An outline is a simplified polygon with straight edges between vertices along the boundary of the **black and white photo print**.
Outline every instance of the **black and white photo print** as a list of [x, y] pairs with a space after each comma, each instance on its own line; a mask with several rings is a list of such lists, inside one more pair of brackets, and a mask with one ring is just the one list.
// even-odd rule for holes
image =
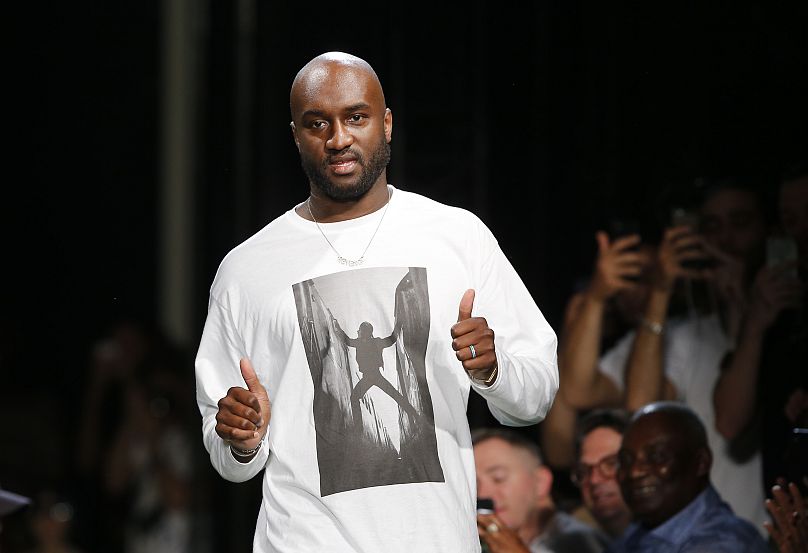
[[429, 299], [426, 268], [366, 268], [330, 274], [301, 282], [293, 286], [299, 323], [314, 388], [314, 416], [321, 496], [368, 487], [421, 482], [443, 482], [444, 478], [438, 457], [432, 403], [427, 382], [425, 361], [430, 321]]

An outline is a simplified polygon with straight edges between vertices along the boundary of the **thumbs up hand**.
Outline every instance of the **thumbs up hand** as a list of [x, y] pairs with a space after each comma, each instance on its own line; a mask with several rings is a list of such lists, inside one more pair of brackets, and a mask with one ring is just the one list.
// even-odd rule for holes
[[460, 300], [458, 322], [451, 327], [452, 347], [467, 373], [476, 380], [485, 381], [492, 376], [497, 367], [494, 338], [494, 331], [488, 327], [486, 319], [482, 317], [472, 317], [472, 313], [475, 294], [474, 289], [468, 289]]
[[240, 361], [240, 370], [248, 389], [233, 387], [229, 389], [227, 395], [218, 402], [217, 423], [215, 428], [216, 432], [221, 438], [240, 450], [250, 450], [256, 447], [260, 443], [267, 431], [269, 421], [271, 416], [270, 403], [266, 390], [259, 380], [249, 359], [243, 357]]

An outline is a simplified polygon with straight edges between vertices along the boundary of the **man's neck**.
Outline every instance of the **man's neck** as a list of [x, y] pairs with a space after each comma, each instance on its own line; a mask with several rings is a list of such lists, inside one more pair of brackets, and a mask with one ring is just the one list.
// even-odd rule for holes
[[528, 545], [534, 540], [544, 534], [556, 513], [554, 507], [547, 507], [537, 511], [532, 524], [527, 525], [517, 530], [517, 533], [524, 544]]
[[385, 176], [383, 173], [370, 190], [360, 197], [352, 200], [335, 200], [325, 195], [318, 189], [312, 186], [307, 204], [301, 204], [295, 212], [306, 220], [312, 220], [312, 215], [319, 223], [330, 223], [354, 219], [374, 212], [384, 207], [388, 202], [390, 197]]

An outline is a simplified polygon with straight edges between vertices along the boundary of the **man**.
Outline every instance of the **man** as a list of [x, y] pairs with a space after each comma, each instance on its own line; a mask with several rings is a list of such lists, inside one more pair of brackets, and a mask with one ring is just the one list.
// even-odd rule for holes
[[[291, 128], [310, 187], [310, 198], [268, 225], [225, 258], [212, 285], [209, 311], [196, 362], [198, 401], [203, 417], [203, 436], [214, 466], [227, 480], [245, 481], [264, 469], [262, 501], [254, 541], [255, 551], [479, 551], [474, 508], [474, 460], [465, 409], [471, 388], [485, 397], [496, 418], [510, 425], [528, 425], [544, 417], [557, 388], [556, 337], [488, 229], [474, 215], [389, 186], [385, 176], [393, 121], [375, 72], [365, 61], [344, 53], [326, 53], [311, 60], [296, 76], [290, 93]], [[357, 345], [332, 323], [336, 318], [342, 328], [356, 328], [371, 320], [377, 336], [393, 336], [391, 347], [379, 347], [383, 359], [372, 363], [406, 401], [418, 415], [413, 417], [378, 384], [355, 391], [367, 367], [357, 365], [363, 351], [349, 352]], [[359, 413], [352, 410], [352, 397], [358, 399]]]
[[622, 440], [622, 435], [628, 423], [626, 412], [618, 410], [597, 410], [591, 412], [580, 420], [577, 441], [577, 463], [572, 472], [573, 481], [579, 486], [584, 504], [595, 520], [611, 539], [620, 538], [631, 520], [631, 513], [623, 500], [616, 477], [619, 464], [618, 455]]
[[479, 429], [473, 433], [474, 454], [477, 471], [477, 492], [479, 497], [492, 499], [494, 506], [494, 514], [478, 514], [478, 525], [480, 536], [492, 553], [574, 553], [598, 552], [603, 550], [604, 544], [602, 538], [592, 529], [565, 513], [557, 511], [550, 495], [553, 477], [551, 471], [543, 465], [538, 446], [514, 431], [495, 429]]
[[798, 480], [808, 469], [802, 467], [802, 473], [790, 474], [786, 459], [793, 428], [807, 424], [799, 419], [808, 416], [808, 343], [808, 298], [805, 293], [808, 280], [808, 166], [795, 166], [782, 180], [779, 191], [779, 220], [795, 251], [784, 259], [778, 253], [776, 245], [789, 245], [782, 237], [771, 237], [768, 246], [767, 264], [758, 271], [751, 286], [746, 317], [740, 327], [736, 348], [726, 363], [716, 384], [714, 395], [716, 427], [726, 439], [735, 439], [758, 417], [762, 423], [763, 489], [767, 491], [783, 477]]
[[704, 427], [694, 412], [678, 402], [658, 402], [647, 405], [636, 412], [624, 435], [619, 455], [620, 463], [618, 478], [624, 499], [634, 515], [634, 522], [613, 547], [613, 551], [629, 553], [655, 552], [765, 553], [768, 548], [758, 532], [750, 523], [735, 516], [710, 483], [712, 457]]
[[[746, 435], [744, 440], [729, 440], [719, 432], [716, 417], [714, 387], [732, 351], [745, 345], [739, 333], [742, 321], [748, 316], [748, 275], [753, 274], [760, 262], [764, 244], [766, 224], [761, 199], [754, 189], [734, 180], [718, 180], [703, 187], [700, 205], [699, 240], [687, 243], [669, 240], [677, 229], [668, 230], [658, 253], [657, 275], [640, 324], [629, 349], [628, 362], [623, 366], [601, 365], [615, 383], [625, 383], [625, 407], [631, 412], [653, 401], [678, 400], [692, 408], [705, 425], [713, 456], [711, 482], [737, 515], [757, 525], [766, 517], [761, 486], [749, 487], [747, 483], [760, 481], [761, 457], [753, 434]], [[677, 281], [684, 285], [690, 309], [689, 317], [677, 320], [668, 319]], [[699, 313], [694, 307], [697, 290], [702, 289], [697, 280], [709, 288], [710, 306], [708, 313]], [[698, 252], [702, 260], [712, 263], [712, 267], [705, 269], [683, 263], [681, 251]]]

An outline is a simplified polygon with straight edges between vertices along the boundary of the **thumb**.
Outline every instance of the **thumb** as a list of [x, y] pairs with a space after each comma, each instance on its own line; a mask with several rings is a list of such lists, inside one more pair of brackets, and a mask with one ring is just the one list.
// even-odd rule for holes
[[471, 317], [475, 295], [475, 289], [468, 289], [466, 291], [461, 299], [459, 309], [458, 322], [471, 318]]
[[609, 238], [607, 233], [603, 231], [598, 231], [595, 236], [598, 246], [598, 250], [600, 254], [602, 254], [609, 249]]
[[264, 392], [264, 388], [260, 382], [252, 365], [250, 360], [247, 358], [242, 358], [240, 361], [240, 368], [242, 376], [249, 390], [254, 393]]

